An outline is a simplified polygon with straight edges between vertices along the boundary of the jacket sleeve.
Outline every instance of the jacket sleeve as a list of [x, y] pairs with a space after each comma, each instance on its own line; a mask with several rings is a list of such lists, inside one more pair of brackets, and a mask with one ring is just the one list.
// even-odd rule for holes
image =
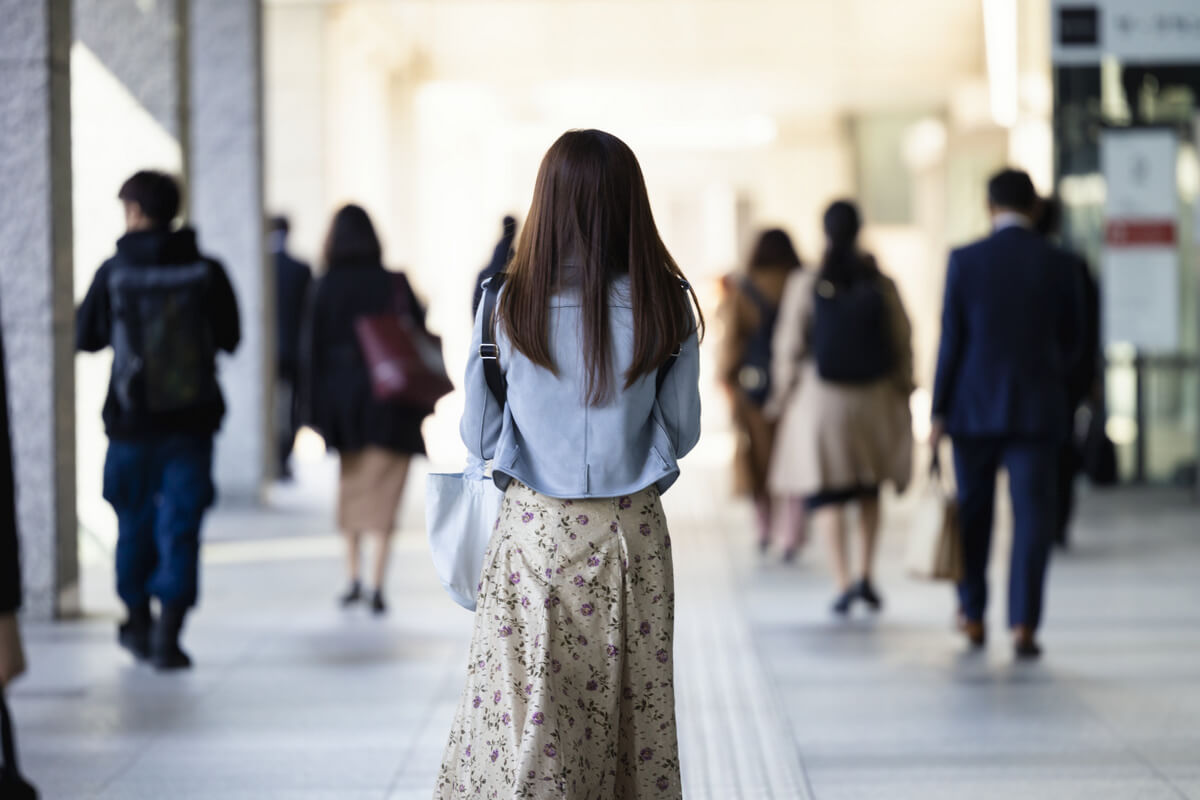
[[771, 376], [769, 396], [764, 411], [768, 418], [774, 419], [779, 417], [788, 399], [795, 390], [800, 379], [800, 365], [807, 352], [806, 327], [804, 318], [806, 302], [805, 293], [809, 284], [805, 273], [796, 272], [788, 279], [780, 302], [779, 311], [772, 339]]
[[241, 336], [238, 303], [232, 286], [222, 265], [214, 260], [210, 260], [213, 276], [213, 282], [210, 288], [210, 318], [216, 347], [228, 353], [233, 353], [239, 345]]
[[7, 400], [7, 381], [2, 337], [0, 337], [0, 615], [15, 612], [21, 606], [22, 592], [15, 500], [14, 474]]
[[[482, 342], [484, 326], [488, 322], [483, 319], [484, 308], [482, 304], [477, 311], [464, 380], [464, 389], [466, 397], [464, 412], [460, 424], [460, 435], [470, 454], [479, 460], [487, 461], [493, 458], [503, 423], [503, 409], [488, 388], [483, 367], [483, 361], [479, 356], [479, 349]], [[502, 359], [500, 363], [502, 371], [505, 366]]]
[[942, 326], [932, 401], [932, 415], [934, 419], [944, 419], [948, 416], [965, 344], [964, 311], [960, 294], [960, 263], [953, 252], [948, 263], [943, 303]]
[[109, 266], [102, 265], [95, 275], [86, 295], [76, 312], [76, 350], [86, 352], [98, 352], [111, 344], [111, 305], [107, 286]]
[[665, 428], [674, 448], [675, 456], [680, 459], [693, 449], [699, 440], [701, 429], [701, 405], [699, 387], [699, 359], [698, 332], [694, 329], [680, 347], [680, 353], [671, 369], [667, 374], [658, 393], [657, 400]]

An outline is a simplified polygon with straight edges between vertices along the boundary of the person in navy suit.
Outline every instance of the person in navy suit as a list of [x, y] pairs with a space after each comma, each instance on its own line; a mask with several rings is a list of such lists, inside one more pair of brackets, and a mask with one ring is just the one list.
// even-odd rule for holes
[[1003, 466], [1009, 474], [1014, 524], [1007, 612], [1017, 658], [1037, 658], [1041, 651], [1035, 637], [1042, 617], [1043, 588], [1055, 527], [1058, 452], [1069, 431], [1069, 384], [1082, 348], [1082, 296], [1074, 276], [1052, 247], [1032, 229], [1038, 200], [1032, 181], [1025, 172], [1006, 168], [988, 182], [988, 203], [994, 232], [985, 239], [951, 252], [946, 279], [942, 328], [933, 400], [933, 443], [947, 433], [953, 441], [966, 575], [958, 587], [961, 626], [972, 646], [981, 648], [985, 640], [984, 619], [988, 596], [986, 576], [991, 542], [996, 473]]

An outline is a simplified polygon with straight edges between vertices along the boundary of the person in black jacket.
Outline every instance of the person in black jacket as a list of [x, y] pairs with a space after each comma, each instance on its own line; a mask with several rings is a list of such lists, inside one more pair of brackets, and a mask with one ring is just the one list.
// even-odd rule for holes
[[0, 689], [22, 669], [22, 662], [19, 634], [15, 617], [22, 604], [22, 585], [16, 512], [13, 461], [7, 402], [7, 386], [3, 340], [0, 335]]
[[425, 313], [403, 273], [393, 273], [383, 267], [380, 243], [366, 211], [350, 204], [335, 214], [326, 242], [324, 258], [328, 272], [315, 283], [305, 341], [306, 360], [302, 374], [303, 421], [322, 435], [328, 447], [340, 453], [338, 528], [346, 535], [349, 588], [340, 601], [345, 607], [363, 599], [360, 565], [360, 542], [367, 534], [376, 539], [371, 606], [376, 615], [386, 611], [383, 590], [390, 541], [412, 456], [426, 453], [420, 427], [425, 413], [374, 398], [367, 366], [356, 335], [355, 322], [364, 317], [395, 312], [409, 315], [415, 325], [425, 328]]
[[[143, 170], [126, 181], [118, 195], [125, 208], [127, 233], [117, 241], [117, 253], [100, 267], [76, 316], [78, 351], [94, 352], [113, 346], [114, 365], [102, 418], [110, 441], [104, 471], [104, 495], [117, 513], [119, 530], [116, 555], [117, 592], [128, 609], [128, 619], [119, 627], [118, 642], [140, 659], [151, 659], [159, 669], [187, 668], [191, 661], [178, 644], [184, 618], [198, 598], [199, 533], [204, 512], [216, 498], [212, 478], [213, 440], [226, 410], [216, 375], [216, 351], [233, 352], [240, 341], [239, 307], [222, 264], [199, 253], [193, 229], [171, 227], [180, 206], [180, 190], [173, 177]], [[160, 614], [156, 622], [152, 614], [151, 597], [159, 600]]]
[[490, 262], [479, 274], [476, 279], [472, 303], [472, 317], [475, 316], [482, 298], [483, 284], [492, 277], [506, 268], [513, 256], [513, 250], [516, 233], [516, 218], [507, 214], [502, 221], [502, 236], [496, 245]]
[[277, 327], [276, 342], [277, 364], [277, 387], [276, 426], [278, 437], [278, 477], [282, 480], [291, 480], [290, 460], [298, 427], [296, 388], [299, 371], [301, 330], [303, 317], [312, 280], [311, 268], [288, 253], [286, 241], [291, 227], [285, 216], [274, 216], [270, 224], [270, 245], [276, 272], [276, 305]]
[[[1083, 298], [1083, 330], [1082, 351], [1068, 377], [1068, 428], [1058, 455], [1058, 476], [1055, 526], [1055, 543], [1064, 549], [1069, 543], [1069, 530], [1075, 503], [1075, 481], [1082, 464], [1080, 449], [1074, 433], [1075, 412], [1100, 394], [1097, 384], [1101, 363], [1099, 332], [1099, 296], [1098, 285], [1086, 260], [1076, 253], [1061, 247], [1054, 247], [1055, 252], [1063, 267], [1075, 277]], [[1061, 202], [1054, 196], [1042, 200], [1035, 227], [1038, 233], [1051, 241], [1060, 235], [1062, 211]]]

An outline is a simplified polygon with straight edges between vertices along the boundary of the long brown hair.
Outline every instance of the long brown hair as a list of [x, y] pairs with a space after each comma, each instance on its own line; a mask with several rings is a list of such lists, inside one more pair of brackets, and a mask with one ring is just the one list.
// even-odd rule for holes
[[352, 204], [347, 204], [340, 208], [333, 218], [324, 244], [323, 259], [327, 268], [334, 269], [339, 267], [364, 265], [373, 266], [382, 264], [382, 248], [377, 234], [369, 216], [362, 207]]
[[[693, 289], [681, 290], [682, 271], [665, 247], [655, 225], [641, 168], [631, 149], [618, 138], [598, 130], [572, 130], [562, 135], [549, 149], [539, 168], [533, 198], [499, 304], [498, 317], [514, 347], [536, 364], [558, 374], [550, 349], [548, 323], [550, 297], [567, 287], [563, 269], [566, 258], [572, 261], [572, 285], [576, 282], [581, 295], [584, 360], [588, 373], [586, 400], [591, 405], [602, 405], [610, 396], [613, 381], [608, 320], [609, 282], [616, 276], [629, 275], [634, 323], [634, 359], [624, 377], [625, 389], [641, 378], [653, 374], [697, 327], [703, 332], [704, 321]], [[688, 298], [697, 305], [694, 321]]]

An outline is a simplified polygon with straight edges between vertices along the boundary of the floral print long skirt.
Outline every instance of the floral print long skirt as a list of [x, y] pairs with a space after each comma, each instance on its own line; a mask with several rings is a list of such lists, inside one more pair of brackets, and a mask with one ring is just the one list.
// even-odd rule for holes
[[673, 576], [670, 540], [657, 490], [651, 488], [623, 498], [576, 500], [552, 499], [514, 481], [508, 488], [484, 564], [465, 687], [442, 762], [435, 798], [564, 798], [592, 800], [681, 797], [673, 686]]

